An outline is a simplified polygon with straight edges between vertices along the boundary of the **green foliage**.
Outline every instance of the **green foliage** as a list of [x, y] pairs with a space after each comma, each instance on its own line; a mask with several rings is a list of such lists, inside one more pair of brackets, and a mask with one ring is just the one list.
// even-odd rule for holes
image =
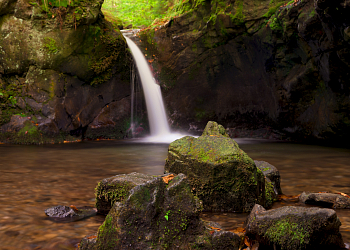
[[157, 18], [161, 19], [164, 17], [169, 5], [168, 1], [162, 0], [105, 0], [101, 10], [109, 15], [116, 16], [121, 19], [125, 26], [132, 25], [133, 27], [148, 26]]
[[243, 23], [244, 18], [245, 16], [243, 14], [243, 1], [237, 1], [237, 6], [235, 15], [233, 17], [233, 22], [237, 23], [235, 24], [239, 24]]
[[168, 221], [169, 217], [169, 214], [172, 212], [170, 210], [166, 212], [165, 216], [164, 216], [167, 221]]

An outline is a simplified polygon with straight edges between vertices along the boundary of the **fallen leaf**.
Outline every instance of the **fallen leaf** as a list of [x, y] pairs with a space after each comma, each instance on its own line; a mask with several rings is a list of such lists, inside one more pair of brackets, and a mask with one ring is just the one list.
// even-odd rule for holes
[[174, 174], [170, 174], [170, 175], [162, 177], [163, 180], [167, 185], [169, 182], [170, 181], [175, 177]]
[[250, 242], [248, 237], [246, 236], [244, 239], [244, 244], [249, 247], [251, 246]]
[[278, 199], [279, 201], [283, 200], [288, 201], [295, 201], [299, 198], [300, 194], [294, 196], [288, 195], [278, 195]]
[[208, 232], [210, 233], [211, 234], [212, 234], [216, 231], [213, 230]]
[[344, 193], [338, 193], [341, 195], [345, 197], [350, 198], [350, 196]]
[[87, 239], [93, 239], [98, 237], [96, 235], [92, 235], [92, 236], [87, 237]]
[[212, 227], [210, 228], [218, 231], [222, 230], [220, 228]]
[[71, 205], [70, 204], [70, 209], [71, 207], [74, 211], [78, 211], [79, 210], [75, 207], [77, 206]]

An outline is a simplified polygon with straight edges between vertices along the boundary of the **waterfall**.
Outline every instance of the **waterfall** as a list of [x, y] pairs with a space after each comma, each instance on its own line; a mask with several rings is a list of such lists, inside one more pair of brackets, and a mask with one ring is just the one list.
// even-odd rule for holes
[[160, 87], [155, 81], [155, 80], [148, 64], [143, 54], [134, 42], [128, 37], [124, 36], [130, 49], [137, 67], [141, 81], [145, 98], [151, 135], [151, 137], [145, 139], [146, 141], [157, 142], [170, 142], [183, 136], [183, 135], [172, 133], [171, 134], [167, 120], [165, 109], [161, 92]]

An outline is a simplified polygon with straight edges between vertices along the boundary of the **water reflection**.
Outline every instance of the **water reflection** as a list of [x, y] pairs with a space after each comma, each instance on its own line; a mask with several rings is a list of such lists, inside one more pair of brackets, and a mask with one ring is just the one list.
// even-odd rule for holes
[[[84, 236], [95, 232], [102, 223], [104, 218], [99, 216], [71, 223], [56, 223], [47, 219], [43, 211], [49, 207], [57, 205], [94, 206], [94, 189], [98, 181], [104, 178], [123, 173], [138, 172], [157, 175], [163, 173], [168, 144], [133, 143], [125, 141], [95, 141], [70, 144], [35, 146], [0, 145], [0, 233], [1, 249], [74, 249], [74, 245]], [[350, 150], [315, 146], [268, 142], [261, 140], [249, 140], [237, 139], [240, 147], [256, 160], [264, 160], [276, 166], [280, 170], [282, 191], [286, 194], [295, 195], [304, 191], [327, 191], [350, 193]], [[247, 214], [223, 213], [204, 213], [203, 218], [209, 219], [219, 222], [226, 229], [240, 228]], [[346, 210], [336, 210], [342, 224], [341, 231], [346, 242], [350, 242], [350, 212]], [[284, 203], [279, 203], [274, 206], [291, 205]]]

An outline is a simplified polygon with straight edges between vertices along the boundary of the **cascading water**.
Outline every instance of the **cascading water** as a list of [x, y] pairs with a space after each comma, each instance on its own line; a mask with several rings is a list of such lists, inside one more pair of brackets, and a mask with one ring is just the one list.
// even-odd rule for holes
[[134, 59], [140, 76], [144, 94], [145, 98], [150, 128], [151, 136], [143, 140], [145, 141], [156, 142], [170, 142], [185, 135], [183, 135], [170, 132], [160, 88], [160, 87], [155, 81], [149, 66], [145, 58], [140, 50], [134, 42], [129, 38], [125, 36], [125, 38], [130, 49]]

